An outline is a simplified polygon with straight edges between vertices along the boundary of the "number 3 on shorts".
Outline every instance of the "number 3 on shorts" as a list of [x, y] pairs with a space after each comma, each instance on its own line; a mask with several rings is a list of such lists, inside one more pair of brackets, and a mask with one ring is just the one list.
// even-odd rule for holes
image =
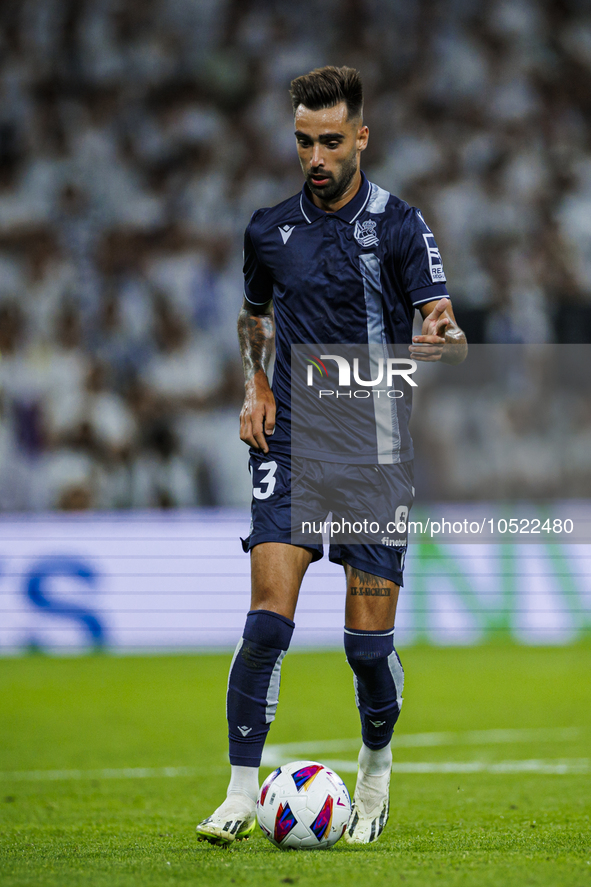
[[261, 463], [255, 470], [263, 473], [261, 480], [261, 486], [253, 487], [253, 493], [254, 497], [261, 500], [269, 498], [273, 494], [276, 483], [276, 479], [275, 475], [277, 468], [277, 463], [273, 461]]

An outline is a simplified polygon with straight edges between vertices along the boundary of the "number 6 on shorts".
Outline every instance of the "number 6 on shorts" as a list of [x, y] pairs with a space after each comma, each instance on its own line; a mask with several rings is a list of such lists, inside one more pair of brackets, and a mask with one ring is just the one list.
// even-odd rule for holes
[[260, 481], [261, 486], [253, 487], [253, 493], [254, 497], [260, 500], [267, 499], [273, 494], [276, 483], [276, 479], [275, 475], [277, 468], [277, 462], [273, 461], [269, 461], [260, 464], [255, 470], [264, 473]]

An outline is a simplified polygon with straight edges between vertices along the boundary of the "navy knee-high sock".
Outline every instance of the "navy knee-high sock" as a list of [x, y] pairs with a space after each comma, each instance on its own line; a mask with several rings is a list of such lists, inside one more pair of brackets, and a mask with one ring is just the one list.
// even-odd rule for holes
[[259, 767], [263, 748], [270, 725], [275, 716], [279, 695], [281, 663], [289, 646], [295, 625], [289, 619], [271, 611], [261, 610], [251, 610], [247, 615], [243, 637], [238, 643], [230, 669], [227, 696], [227, 715], [229, 730], [230, 761], [232, 765]]
[[404, 680], [404, 672], [393, 643], [394, 630], [388, 631], [359, 631], [345, 628], [345, 650], [348, 661], [353, 671], [357, 705], [360, 713], [363, 743], [369, 748], [376, 750], [386, 747], [390, 743], [394, 727], [400, 713]]

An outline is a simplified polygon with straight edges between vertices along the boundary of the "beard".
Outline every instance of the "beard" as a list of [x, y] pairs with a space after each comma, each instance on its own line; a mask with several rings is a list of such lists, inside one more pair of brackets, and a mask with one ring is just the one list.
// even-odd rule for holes
[[354, 177], [357, 170], [357, 152], [355, 147], [349, 156], [342, 162], [337, 176], [326, 173], [326, 177], [330, 180], [327, 185], [320, 187], [315, 185], [311, 177], [318, 170], [312, 170], [306, 174], [306, 180], [311, 192], [318, 197], [325, 203], [336, 202], [346, 191]]

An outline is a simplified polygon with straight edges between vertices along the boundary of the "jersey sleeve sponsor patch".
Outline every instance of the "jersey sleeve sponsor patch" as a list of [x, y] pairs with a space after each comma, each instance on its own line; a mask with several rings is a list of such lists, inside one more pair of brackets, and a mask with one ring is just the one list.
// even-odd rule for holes
[[444, 273], [441, 255], [433, 234], [430, 232], [422, 234], [428, 254], [430, 272], [433, 283], [441, 283], [447, 281]]
[[403, 282], [407, 293], [412, 293], [416, 290], [431, 287], [441, 287], [446, 281], [441, 255], [434, 235], [417, 209], [409, 207], [405, 213], [405, 217], [400, 229], [400, 237], [398, 245]]

